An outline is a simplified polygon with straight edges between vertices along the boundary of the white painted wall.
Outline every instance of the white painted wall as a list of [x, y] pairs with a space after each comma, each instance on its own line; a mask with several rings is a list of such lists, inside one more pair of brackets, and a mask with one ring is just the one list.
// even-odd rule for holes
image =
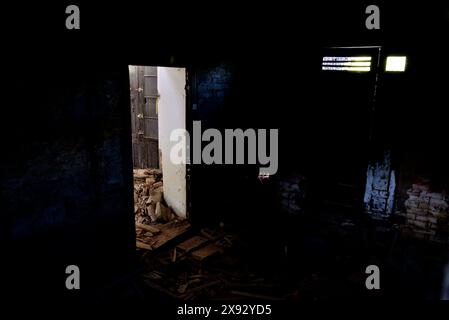
[[159, 146], [163, 176], [163, 185], [164, 197], [167, 203], [178, 216], [186, 218], [186, 168], [185, 164], [175, 165], [170, 160], [170, 153], [171, 147], [178, 142], [170, 142], [170, 133], [175, 129], [185, 129], [185, 111], [186, 107], [185, 86], [185, 80], [186, 78], [185, 69], [181, 68], [158, 67], [158, 91], [159, 95], [158, 104]]

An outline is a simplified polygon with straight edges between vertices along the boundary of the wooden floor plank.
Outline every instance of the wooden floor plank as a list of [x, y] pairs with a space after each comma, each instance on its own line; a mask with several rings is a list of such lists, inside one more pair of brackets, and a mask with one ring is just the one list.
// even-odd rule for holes
[[150, 244], [153, 248], [153, 250], [158, 248], [177, 237], [183, 234], [189, 230], [190, 224], [185, 220], [183, 221], [174, 221], [167, 223], [163, 225], [158, 225], [157, 228], [161, 231], [156, 235], [152, 236], [149, 241]]

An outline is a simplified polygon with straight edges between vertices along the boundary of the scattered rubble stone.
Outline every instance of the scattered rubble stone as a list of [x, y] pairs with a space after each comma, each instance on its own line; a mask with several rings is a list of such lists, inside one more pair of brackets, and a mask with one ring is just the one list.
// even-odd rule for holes
[[147, 224], [155, 222], [167, 222], [175, 218], [170, 208], [166, 204], [163, 197], [163, 189], [162, 172], [158, 169], [134, 169], [134, 190], [135, 212], [135, 217], [136, 223]]
[[176, 216], [169, 206], [167, 206], [163, 196], [163, 189], [162, 172], [158, 169], [134, 169], [134, 189], [136, 236], [136, 246], [141, 249], [150, 250], [156, 249], [178, 235], [184, 233], [190, 226], [187, 221]]

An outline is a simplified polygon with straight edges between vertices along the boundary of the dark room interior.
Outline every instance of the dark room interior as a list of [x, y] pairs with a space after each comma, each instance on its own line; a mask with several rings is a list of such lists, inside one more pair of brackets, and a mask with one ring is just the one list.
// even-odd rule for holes
[[[95, 5], [80, 1], [80, 30], [69, 30], [64, 26], [67, 4], [7, 8], [10, 16], [4, 21], [12, 31], [3, 38], [5, 51], [3, 62], [7, 90], [2, 113], [1, 206], [0, 233], [3, 256], [4, 291], [10, 300], [57, 300], [93, 304], [132, 301], [148, 308], [169, 305], [165, 312], [176, 315], [178, 306], [202, 303], [272, 305], [276, 314], [276, 303], [285, 302], [295, 306], [303, 302], [341, 300], [386, 301], [398, 299], [424, 301], [449, 299], [449, 167], [447, 118], [449, 5], [440, 0], [423, 4], [378, 2], [238, 5], [225, 2], [163, 5], [151, 2]], [[264, 147], [277, 159], [276, 171], [262, 174], [265, 164], [258, 161], [209, 163], [205, 159], [205, 131], [225, 137], [229, 129], [256, 131], [258, 152], [269, 135], [261, 136], [260, 129], [275, 130], [279, 134]], [[187, 151], [190, 161], [181, 165], [173, 164], [170, 133], [177, 128], [187, 131], [193, 140]], [[368, 29], [366, 8], [374, 3], [380, 10], [380, 28]], [[203, 136], [201, 161], [196, 162], [195, 126], [200, 123]], [[80, 274], [79, 287], [69, 289], [67, 267], [74, 265]], [[369, 265], [380, 271], [380, 287], [377, 278], [370, 278]], [[244, 147], [252, 149], [250, 136]], [[223, 160], [229, 150], [223, 147]]]

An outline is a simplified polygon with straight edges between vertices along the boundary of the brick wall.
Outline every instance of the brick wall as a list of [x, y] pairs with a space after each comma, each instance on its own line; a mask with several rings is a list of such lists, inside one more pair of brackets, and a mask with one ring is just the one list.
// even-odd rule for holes
[[404, 230], [413, 236], [422, 239], [443, 242], [447, 242], [449, 238], [449, 196], [447, 192], [443, 190], [433, 190], [430, 181], [426, 180], [422, 180], [413, 184], [407, 191], [408, 198], [404, 201], [404, 209], [401, 213], [405, 218], [405, 223]]

